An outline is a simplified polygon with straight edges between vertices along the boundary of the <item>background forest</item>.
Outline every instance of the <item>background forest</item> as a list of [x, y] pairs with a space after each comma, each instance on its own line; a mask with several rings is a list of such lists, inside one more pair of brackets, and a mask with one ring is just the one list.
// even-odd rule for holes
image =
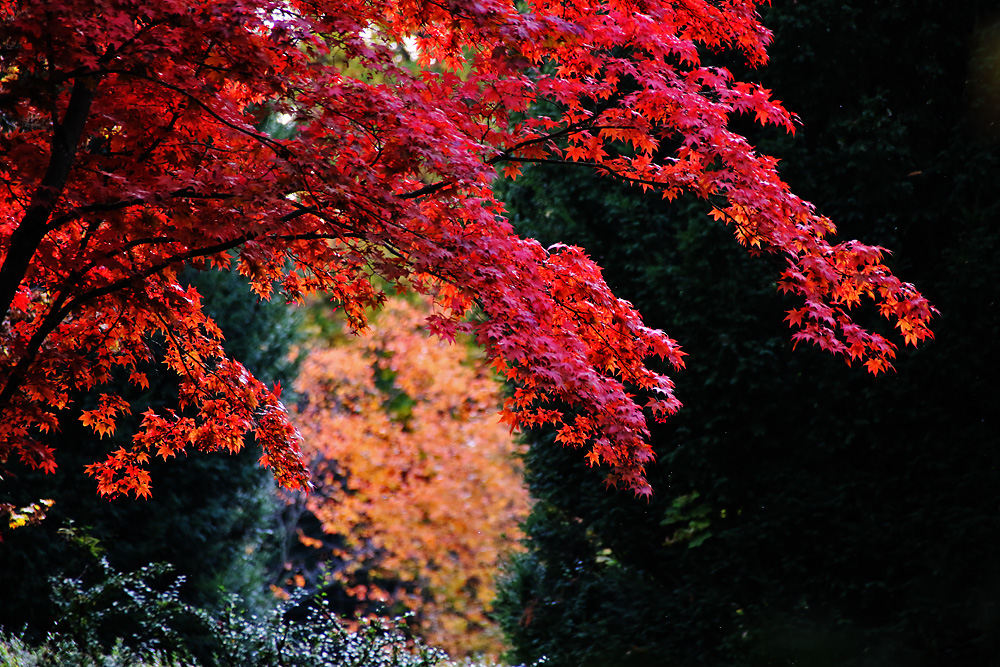
[[547, 656], [552, 665], [996, 665], [1000, 639], [997, 490], [1000, 486], [1000, 431], [996, 419], [1000, 287], [996, 281], [1000, 232], [1000, 19], [994, 3], [810, 1], [776, 1], [762, 15], [776, 36], [761, 80], [803, 120], [795, 136], [755, 135], [760, 150], [782, 158], [781, 175], [835, 221], [843, 238], [861, 237], [894, 249], [893, 267], [914, 279], [941, 311], [934, 344], [899, 357], [896, 373], [875, 378], [801, 347], [793, 352], [781, 318], [788, 305], [773, 289], [774, 266], [725, 242], [728, 231], [708, 223], [701, 205], [662, 204], [588, 176], [535, 168], [509, 187], [507, 196], [522, 232], [549, 242], [569, 239], [591, 249], [614, 289], [685, 344], [689, 368], [675, 376], [684, 408], [653, 436], [659, 464], [651, 471], [654, 493], [649, 503], [636, 503], [629, 493], [598, 491], [601, 476], [555, 445], [547, 432], [533, 433], [525, 467], [535, 505], [527, 526], [529, 553], [516, 559], [498, 605], [517, 661]]
[[[320, 397], [355, 406], [368, 421], [361, 430], [315, 422], [313, 464], [330, 492], [312, 501], [280, 495], [249, 449], [236, 457], [204, 454], [155, 466], [152, 500], [102, 500], [78, 470], [129, 437], [124, 424], [110, 441], [70, 426], [53, 436], [65, 444], [56, 476], [24, 472], [3, 480], [0, 501], [21, 506], [43, 496], [57, 501], [43, 524], [6, 532], [0, 548], [0, 627], [31, 642], [41, 641], [68, 609], [52, 598], [52, 575], [78, 578], [82, 588], [109, 577], [98, 558], [126, 573], [153, 562], [169, 562], [184, 579], [175, 599], [213, 614], [226, 614], [231, 592], [258, 615], [271, 608], [276, 590], [322, 591], [337, 614], [417, 612], [412, 627], [458, 656], [499, 655], [501, 626], [511, 662], [562, 665], [789, 665], [927, 666], [1000, 664], [1000, 513], [1000, 427], [996, 424], [1000, 213], [1000, 14], [993, 1], [777, 0], [761, 11], [774, 36], [768, 68], [745, 75], [771, 89], [803, 122], [794, 137], [742, 126], [762, 152], [780, 157], [782, 178], [838, 225], [840, 235], [893, 248], [892, 268], [915, 282], [939, 309], [934, 342], [899, 354], [895, 373], [875, 377], [807, 347], [793, 350], [783, 317], [790, 303], [775, 291], [776, 266], [766, 257], [749, 257], [698, 201], [663, 202], [580, 169], [525, 168], [520, 179], [499, 184], [520, 234], [581, 245], [599, 262], [612, 289], [685, 346], [690, 367], [674, 376], [685, 409], [654, 430], [650, 500], [602, 487], [604, 476], [542, 429], [525, 436], [523, 467], [533, 506], [524, 524], [524, 552], [509, 558], [494, 605], [491, 578], [502, 553], [514, 550], [515, 520], [527, 510], [513, 467], [496, 462], [512, 448], [487, 417], [490, 397], [463, 346], [428, 347], [432, 362], [415, 362], [426, 338], [392, 337], [413, 328], [403, 301], [378, 335], [351, 358], [326, 307], [308, 312], [250, 300], [235, 274], [191, 274], [227, 337], [228, 351], [264, 381], [295, 385], [295, 408], [305, 416]], [[350, 445], [416, 447], [422, 469], [395, 468], [363, 489], [344, 485]], [[194, 656], [211, 655], [214, 640], [180, 613], [175, 628]], [[455, 452], [476, 435], [494, 444], [475, 471], [501, 476], [479, 481]], [[346, 503], [343, 489], [404, 502], [395, 507]], [[149, 405], [167, 400], [172, 380], [161, 375], [140, 400]], [[97, 643], [109, 651], [126, 627], [120, 620], [96, 630]], [[436, 427], [450, 420], [460, 423], [458, 449]], [[486, 526], [487, 537], [472, 545], [439, 536], [474, 534]], [[434, 476], [473, 485], [422, 486]], [[304, 607], [290, 606], [283, 618], [305, 620]], [[153, 576], [154, 589], [165, 590], [172, 577]], [[446, 419], [415, 421], [424, 409]], [[736, 70], [725, 52], [711, 56]], [[133, 639], [156, 623], [133, 627]]]

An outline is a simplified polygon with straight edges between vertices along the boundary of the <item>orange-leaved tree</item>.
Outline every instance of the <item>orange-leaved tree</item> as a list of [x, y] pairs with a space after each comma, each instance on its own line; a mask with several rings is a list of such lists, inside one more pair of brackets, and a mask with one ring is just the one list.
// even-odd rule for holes
[[494, 594], [493, 582], [503, 554], [518, 546], [519, 523], [527, 514], [528, 495], [514, 457], [515, 443], [507, 427], [499, 422], [500, 384], [468, 347], [429, 337], [422, 326], [428, 310], [393, 297], [378, 315], [366, 336], [349, 338], [342, 344], [311, 349], [305, 357], [295, 387], [299, 400], [292, 419], [303, 435], [303, 451], [310, 462], [314, 488], [303, 501], [332, 541], [303, 535], [303, 543], [323, 549], [322, 542], [337, 544], [324, 555], [342, 565], [327, 572], [364, 608], [376, 601], [415, 612], [424, 638], [455, 656], [474, 654], [500, 655], [499, 631], [487, 616]]
[[[445, 339], [468, 331], [519, 390], [502, 408], [511, 426], [554, 423], [561, 443], [586, 448], [588, 462], [610, 466], [609, 481], [648, 494], [642, 470], [651, 460], [644, 410], [661, 419], [679, 408], [670, 379], [646, 363], [657, 355], [681, 367], [680, 347], [609, 291], [596, 264], [577, 247], [541, 245], [515, 236], [489, 188], [498, 168], [513, 178], [524, 161], [584, 165], [669, 199], [687, 190], [705, 198], [747, 247], [782, 257], [781, 288], [799, 298], [789, 315], [795, 341], [809, 341], [877, 372], [889, 367], [895, 345], [852, 318], [853, 307], [867, 300], [912, 344], [928, 336], [932, 308], [913, 286], [898, 279], [882, 264], [883, 250], [853, 241], [833, 242], [833, 224], [791, 193], [776, 173], [776, 160], [759, 153], [728, 124], [742, 114], [792, 130], [793, 118], [761, 88], [701, 61], [704, 50], [741, 52], [753, 66], [765, 62], [769, 32], [758, 22], [754, 0], [382, 0], [0, 0], [0, 463], [15, 459], [52, 470], [56, 454], [39, 436], [56, 428], [75, 391], [99, 390], [115, 370], [144, 385], [139, 363], [158, 345], [166, 366], [181, 377], [178, 409], [145, 413], [133, 443], [88, 468], [102, 494], [149, 494], [147, 460], [188, 450], [238, 449], [252, 432], [281, 484], [299, 488], [309, 477], [277, 389], [265, 387], [223, 352], [218, 329], [202, 312], [198, 295], [176, 281], [181, 265], [239, 270], [261, 296], [278, 289], [291, 301], [318, 289], [336, 296], [356, 328], [365, 326], [365, 310], [384, 301], [373, 274], [430, 296], [439, 307], [427, 326]], [[79, 417], [98, 434], [109, 433], [130, 405], [110, 391]], [[297, 129], [289, 139], [263, 132], [264, 117], [287, 119]], [[415, 68], [399, 53], [405, 43], [416, 57]]]

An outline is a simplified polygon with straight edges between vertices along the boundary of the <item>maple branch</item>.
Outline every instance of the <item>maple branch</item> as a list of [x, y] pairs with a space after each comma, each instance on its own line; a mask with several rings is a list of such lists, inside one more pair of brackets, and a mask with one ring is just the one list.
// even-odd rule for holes
[[109, 62], [113, 58], [119, 56], [138, 42], [143, 33], [152, 32], [153, 29], [162, 25], [169, 25], [168, 19], [159, 19], [150, 21], [141, 27], [130, 37], [121, 43], [117, 48], [110, 45], [101, 62]]
[[[150, 203], [146, 198], [138, 198], [124, 199], [112, 202], [97, 203], [74, 207], [58, 217], [52, 219], [46, 228], [47, 232], [56, 229], [64, 224], [80, 218], [89, 213], [107, 212], [119, 210], [136, 206], [149, 205]], [[160, 196], [164, 200], [175, 199], [217, 200], [224, 201], [237, 197], [229, 193], [198, 193], [188, 186]]]
[[561, 130], [546, 135], [523, 141], [504, 150], [499, 154], [488, 160], [487, 164], [494, 165], [502, 161], [515, 161], [512, 154], [527, 147], [551, 141], [560, 138], [567, 137], [580, 132], [605, 129], [618, 129], [622, 126], [591, 125], [590, 121], [596, 120], [605, 109], [602, 109], [591, 119], [586, 122], [581, 120], [570, 124]]
[[65, 318], [61, 308], [68, 296], [68, 292], [61, 292], [52, 303], [48, 312], [30, 339], [25, 352], [19, 359], [17, 363], [7, 376], [3, 389], [0, 393], [0, 414], [4, 413], [26, 377], [30, 367], [34, 362], [45, 340]]
[[[772, 243], [768, 242], [767, 238], [761, 235], [758, 231], [750, 229], [748, 226], [738, 220], [722, 207], [712, 204], [714, 209], [729, 222], [733, 224], [734, 228], [742, 232], [746, 239], [751, 239], [755, 240], [760, 244], [767, 244], [767, 247], [773, 251], [777, 250]], [[838, 272], [842, 275], [847, 275], [842, 272], [838, 268]], [[739, 206], [744, 211], [748, 210], [743, 206]]]
[[[213, 369], [209, 367], [208, 362], [200, 361], [187, 350], [175, 333], [174, 328], [163, 316], [158, 307], [152, 310], [162, 326], [162, 331], [166, 337], [172, 342], [174, 347], [177, 352], [177, 357], [184, 369], [184, 370], [189, 381], [195, 376], [188, 364], [188, 360], [192, 361], [196, 364], [201, 367], [206, 374], [218, 376]], [[204, 389], [200, 381], [195, 387], [197, 392], [203, 396], [208, 397], [212, 396], [208, 391]]]
[[109, 212], [123, 209], [147, 203], [141, 199], [132, 199], [130, 200], [119, 200], [115, 202], [111, 202], [74, 207], [63, 214], [50, 220], [46, 228], [47, 232], [52, 231], [69, 222], [79, 219], [88, 213]]
[[456, 11], [456, 7], [454, 3], [450, 3], [446, 4], [432, 0], [427, 0], [427, 3], [445, 11], [447, 13], [454, 17], [465, 19], [471, 21], [475, 20], [476, 17]]
[[186, 108], [186, 106], [174, 110], [170, 120], [160, 133], [140, 155], [135, 160], [141, 163], [146, 161], [153, 153], [166, 139], [172, 131], [183, 112]]
[[0, 273], [0, 307], [6, 320], [12, 302], [26, 274], [37, 249], [48, 230], [46, 224], [65, 188], [96, 93], [99, 80], [79, 78], [75, 82], [62, 122], [53, 121], [53, 133], [50, 141], [51, 151], [49, 163], [41, 182], [35, 190], [18, 226], [10, 235], [10, 240]]
[[[28, 370], [35, 360], [45, 340], [72, 312], [81, 306], [100, 297], [129, 288], [137, 283], [170, 267], [200, 257], [219, 253], [239, 246], [261, 235], [250, 233], [240, 237], [208, 247], [196, 249], [172, 257], [141, 272], [78, 295], [70, 300], [72, 290], [67, 288], [81, 280], [84, 273], [75, 272], [68, 275], [47, 313], [29, 341], [25, 351], [7, 377], [0, 395], [0, 415], [4, 412], [27, 375]], [[340, 238], [340, 234], [304, 233], [293, 235], [279, 235], [274, 238], [287, 241], [302, 240], [318, 240]], [[312, 211], [297, 211], [284, 216], [290, 219]]]
[[[159, 146], [164, 142], [171, 132], [187, 107], [186, 105], [179, 108], [174, 109], [170, 120], [161, 132], [141, 154], [137, 157], [136, 161], [141, 163], [148, 159]], [[197, 77], [202, 68], [206, 66], [206, 62], [209, 55], [216, 44], [216, 39], [211, 39], [205, 49], [205, 52], [195, 71]], [[137, 38], [141, 31], [132, 39]]]
[[109, 74], [117, 74], [123, 76], [130, 76], [147, 81], [173, 91], [188, 99], [207, 113], [218, 122], [234, 131], [245, 135], [270, 148], [276, 155], [286, 160], [292, 158], [292, 152], [286, 145], [266, 135], [251, 130], [246, 126], [227, 120], [194, 94], [181, 87], [153, 77], [131, 70], [106, 69], [102, 71]]
[[[504, 150], [499, 154], [485, 161], [487, 165], [495, 165], [503, 161], [532, 161], [526, 158], [513, 158], [511, 154], [530, 146], [551, 141], [560, 138], [581, 132], [597, 129], [610, 129], [616, 126], [600, 126], [590, 125], [582, 121], [578, 121], [563, 129], [546, 135], [521, 142]], [[428, 195], [455, 184], [454, 179], [450, 179], [430, 184], [417, 190], [406, 193], [396, 193], [397, 197], [405, 200], [414, 199]]]
[[[62, 318], [80, 306], [92, 300], [126, 288], [135, 283], [162, 272], [172, 266], [183, 264], [193, 259], [217, 254], [243, 245], [252, 240], [264, 237], [285, 241], [318, 240], [328, 240], [342, 238], [343, 234], [338, 234], [314, 232], [271, 236], [251, 232], [242, 236], [210, 246], [194, 249], [171, 257], [142, 271], [77, 296], [62, 308]], [[306, 213], [297, 211], [286, 216], [296, 217]]]
[[33, 334], [25, 351], [7, 378], [0, 396], [0, 415], [4, 412], [26, 376], [28, 370], [35, 360], [44, 341], [69, 314], [82, 305], [95, 299], [124, 289], [169, 267], [197, 257], [224, 251], [245, 243], [252, 236], [248, 235], [238, 239], [217, 244], [206, 249], [200, 249], [181, 254], [132, 276], [115, 281], [103, 287], [94, 289], [70, 299], [72, 291], [65, 287], [76, 282], [82, 275], [70, 274], [71, 281], [64, 282], [43, 320]]
[[655, 181], [635, 178], [627, 176], [615, 170], [603, 163], [599, 163], [581, 160], [577, 161], [548, 158], [539, 158], [505, 157], [504, 161], [523, 163], [551, 164], [576, 166], [585, 167], [602, 171], [614, 178], [627, 182], [634, 185], [644, 185], [654, 187], [664, 187], [671, 184], [664, 181]]
[[456, 182], [452, 180], [444, 180], [426, 186], [414, 191], [408, 193], [396, 194], [397, 197], [404, 200], [415, 199], [433, 193], [450, 186]]

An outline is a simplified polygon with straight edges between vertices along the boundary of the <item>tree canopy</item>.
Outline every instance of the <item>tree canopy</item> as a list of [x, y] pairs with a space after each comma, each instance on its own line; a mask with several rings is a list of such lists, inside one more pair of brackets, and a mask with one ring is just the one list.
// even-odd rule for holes
[[[502, 409], [512, 427], [554, 424], [562, 444], [586, 447], [589, 463], [608, 465], [610, 481], [646, 495], [645, 467], [652, 459], [645, 411], [660, 419], [679, 408], [669, 377], [646, 363], [656, 355], [681, 368], [680, 346], [608, 289], [597, 265], [578, 248], [518, 238], [490, 189], [497, 168], [515, 178], [522, 163], [581, 164], [669, 199], [691, 191], [752, 251], [775, 254], [780, 288], [800, 301], [787, 315], [797, 341], [808, 341], [878, 373], [891, 365], [895, 344], [853, 316], [855, 306], [868, 300], [908, 344], [927, 338], [933, 309], [915, 288], [887, 270], [880, 247], [832, 239], [835, 226], [779, 179], [774, 161], [730, 127], [739, 115], [792, 130], [795, 120], [765, 89], [702, 61], [704, 51], [737, 53], [752, 66], [764, 64], [769, 37], [751, 0], [508, 2], [500, 0], [337, 2], [302, 0], [1, 0], [0, 5], [0, 310], [0, 456], [52, 471], [56, 453], [37, 436], [55, 429], [74, 391], [100, 388], [121, 368], [138, 387], [148, 382], [140, 366], [160, 346], [165, 364], [181, 378], [179, 405], [145, 413], [134, 441], [87, 467], [102, 494], [150, 494], [147, 461], [188, 450], [240, 450], [246, 433], [253, 433], [278, 481], [292, 489], [307, 484], [308, 473], [277, 387], [267, 387], [225, 353], [219, 329], [204, 312], [197, 292], [177, 282], [181, 266], [238, 270], [263, 297], [278, 287], [288, 301], [320, 289], [335, 297], [355, 328], [365, 327], [365, 309], [385, 300], [378, 277], [428, 295], [438, 306], [427, 327], [444, 338], [468, 331], [498, 370], [519, 386]], [[130, 404], [110, 390], [80, 420], [99, 435], [110, 434]], [[284, 139], [262, 130], [265, 118], [285, 119], [296, 130]], [[649, 401], [640, 406], [632, 394], [638, 388]]]
[[495, 593], [494, 576], [507, 553], [517, 549], [520, 522], [527, 514], [527, 492], [515, 457], [515, 439], [496, 417], [502, 387], [467, 347], [433, 339], [420, 329], [427, 310], [397, 297], [389, 300], [364, 337], [349, 336], [333, 345], [314, 346], [305, 356], [295, 388], [300, 399], [292, 410], [313, 474], [313, 490], [300, 501], [322, 532], [296, 529], [302, 543], [313, 548], [310, 557], [331, 560], [324, 572], [311, 572], [304, 566], [301, 581], [311, 591], [342, 586], [358, 608], [415, 612], [422, 638], [455, 658], [487, 654], [496, 659], [503, 649], [498, 629], [488, 616]]

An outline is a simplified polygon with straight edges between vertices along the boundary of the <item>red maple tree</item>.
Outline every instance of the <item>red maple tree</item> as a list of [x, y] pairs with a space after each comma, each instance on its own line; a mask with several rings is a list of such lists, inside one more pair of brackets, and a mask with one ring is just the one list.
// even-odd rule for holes
[[[741, 243], [786, 258], [780, 287], [802, 301], [789, 315], [794, 336], [879, 371], [890, 367], [894, 344], [852, 320], [851, 308], [869, 299], [910, 344], [927, 337], [932, 308], [913, 286], [897, 279], [881, 262], [884, 250], [854, 241], [832, 243], [833, 224], [791, 193], [776, 173], [776, 163], [727, 127], [739, 113], [792, 130], [793, 118], [761, 88], [701, 62], [703, 50], [740, 51], [753, 66], [764, 63], [769, 34], [758, 21], [753, 0], [383, 0], [46, 0], [0, 0], [0, 356], [0, 462], [14, 457], [49, 471], [56, 461], [37, 435], [55, 428], [74, 391], [98, 388], [118, 369], [142, 386], [147, 380], [138, 369], [155, 344], [181, 382], [178, 410], [146, 413], [133, 445], [88, 468], [102, 494], [149, 494], [146, 460], [187, 450], [239, 449], [246, 433], [254, 433], [278, 479], [289, 487], [305, 485], [308, 475], [277, 390], [264, 386], [223, 353], [218, 329], [201, 311], [198, 294], [177, 284], [181, 265], [239, 270], [264, 298], [277, 286], [289, 300], [320, 289], [338, 298], [356, 328], [365, 326], [365, 309], [384, 300], [375, 275], [430, 296], [441, 309], [427, 324], [440, 337], [469, 331], [518, 390], [503, 409], [511, 427], [553, 422], [565, 444], [588, 447], [588, 462], [610, 465], [610, 480], [647, 494], [642, 468], [651, 461], [644, 408], [660, 419], [679, 408], [669, 379], [645, 364], [653, 355], [682, 366], [680, 347], [607, 289], [598, 267], [578, 247], [541, 245], [514, 235], [490, 189], [497, 168], [514, 178], [522, 162], [581, 163], [669, 198], [690, 190], [712, 202], [716, 217], [732, 224]], [[129, 405], [110, 393], [82, 417], [98, 434], [109, 433]], [[266, 117], [286, 118], [296, 132], [283, 140], [260, 129]], [[654, 397], [639, 406], [628, 388]], [[556, 405], [575, 408], [568, 417]]]

